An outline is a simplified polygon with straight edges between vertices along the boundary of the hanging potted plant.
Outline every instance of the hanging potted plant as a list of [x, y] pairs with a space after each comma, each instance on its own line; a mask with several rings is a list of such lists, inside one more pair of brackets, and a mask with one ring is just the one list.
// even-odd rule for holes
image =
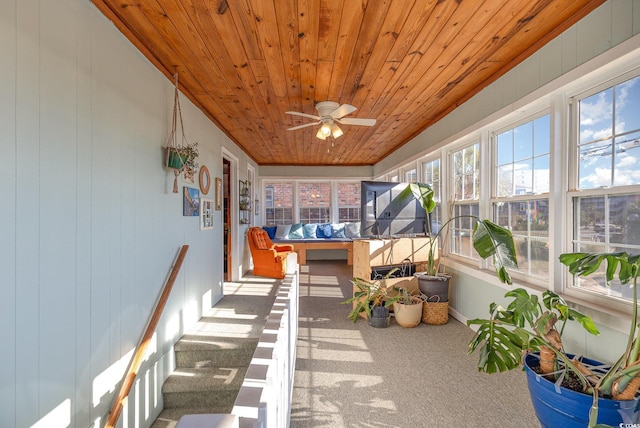
[[565, 350], [562, 338], [566, 323], [575, 320], [590, 334], [600, 334], [591, 318], [573, 309], [558, 295], [548, 290], [542, 293], [542, 304], [537, 297], [520, 288], [507, 292], [505, 297], [512, 298], [506, 309], [494, 302], [490, 305], [489, 318], [469, 320], [466, 324], [477, 326], [478, 330], [469, 344], [469, 355], [477, 350], [480, 354], [477, 370], [489, 373], [501, 372], [525, 366], [530, 394], [538, 418], [543, 427], [571, 427], [634, 426], [640, 422], [640, 399], [637, 394], [640, 383], [640, 343], [638, 339], [637, 312], [637, 279], [640, 272], [640, 255], [630, 255], [625, 252], [612, 253], [567, 253], [560, 256], [560, 262], [568, 266], [571, 274], [578, 276], [588, 276], [599, 270], [602, 263], [606, 261], [605, 278], [607, 286], [616, 275], [621, 284], [628, 284], [632, 287], [633, 303], [627, 343], [616, 363], [609, 365], [591, 359], [576, 357]]
[[[178, 76], [176, 72], [175, 77], [174, 102], [171, 131], [164, 148], [165, 154], [165, 167], [173, 170], [174, 174], [173, 193], [178, 193], [177, 178], [183, 171], [188, 171], [193, 175], [198, 168], [197, 158], [199, 154], [197, 142], [191, 144], [187, 141], [184, 129], [179, 98], [178, 83]], [[181, 141], [179, 144], [177, 135], [179, 130], [181, 137]]]

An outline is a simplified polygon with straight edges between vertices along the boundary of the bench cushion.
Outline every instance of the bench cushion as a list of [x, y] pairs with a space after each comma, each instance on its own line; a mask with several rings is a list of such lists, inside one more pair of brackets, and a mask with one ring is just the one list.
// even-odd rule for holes
[[323, 223], [325, 224], [320, 224], [318, 225], [316, 234], [317, 238], [331, 238], [331, 224], [329, 223]]
[[291, 228], [291, 225], [278, 225], [276, 230], [275, 237], [277, 239], [288, 239]]
[[288, 237], [290, 239], [303, 239], [304, 237], [304, 232], [303, 225], [302, 223], [298, 223], [293, 225], [292, 224]]
[[343, 223], [339, 223], [337, 224], [331, 224], [331, 238], [346, 238], [345, 231], [345, 224]]
[[317, 237], [317, 229], [318, 225], [316, 223], [312, 223], [310, 224], [305, 224], [303, 225], [304, 233], [304, 238], [307, 239], [316, 239]]
[[269, 237], [269, 238], [273, 240], [275, 237], [277, 227], [275, 226], [264, 226], [263, 228], [267, 233]]

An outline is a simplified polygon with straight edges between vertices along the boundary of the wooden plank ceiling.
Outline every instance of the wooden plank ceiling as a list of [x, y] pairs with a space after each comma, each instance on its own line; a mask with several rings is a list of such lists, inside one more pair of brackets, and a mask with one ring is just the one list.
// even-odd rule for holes
[[[603, 0], [173, 0], [91, 0], [142, 53], [171, 80], [178, 73], [180, 90], [193, 102], [232, 140], [242, 148], [260, 165], [373, 165], [407, 142], [516, 65], [602, 3]], [[284, 113], [294, 111], [317, 115], [314, 105], [322, 101], [350, 104], [358, 108], [349, 118], [374, 118], [378, 122], [373, 126], [340, 125], [345, 135], [321, 141], [315, 136], [319, 125], [292, 131], [286, 129], [314, 120]]]

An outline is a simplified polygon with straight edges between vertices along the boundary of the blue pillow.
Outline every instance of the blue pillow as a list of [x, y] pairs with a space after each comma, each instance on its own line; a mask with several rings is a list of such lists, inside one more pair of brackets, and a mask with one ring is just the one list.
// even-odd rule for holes
[[341, 223], [337, 224], [331, 224], [331, 237], [334, 238], [346, 238], [345, 231], [345, 225], [344, 223]]
[[304, 238], [307, 239], [313, 239], [317, 238], [317, 227], [318, 225], [314, 223], [310, 224], [304, 224], [303, 226], [304, 234]]
[[264, 226], [263, 228], [267, 233], [270, 239], [274, 239], [275, 237], [276, 230], [277, 226]]
[[318, 224], [316, 234], [317, 238], [331, 238], [331, 224]]
[[303, 225], [302, 223], [298, 223], [293, 225], [292, 224], [289, 234], [289, 239], [304, 239]]

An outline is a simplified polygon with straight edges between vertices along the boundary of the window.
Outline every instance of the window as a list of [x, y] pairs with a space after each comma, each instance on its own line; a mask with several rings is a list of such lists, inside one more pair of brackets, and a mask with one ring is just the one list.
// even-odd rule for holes
[[292, 224], [293, 216], [293, 183], [287, 182], [280, 183], [278, 182], [265, 183], [265, 206], [266, 224], [271, 225], [288, 224]]
[[545, 278], [549, 277], [549, 202], [548, 198], [550, 170], [550, 116], [547, 114], [499, 133], [494, 137], [496, 180], [494, 192], [496, 196], [493, 203], [494, 219], [499, 224], [510, 228], [513, 234], [519, 265], [519, 271], [524, 274]]
[[300, 182], [298, 188], [299, 212], [299, 221], [302, 223], [326, 223], [330, 222], [331, 192], [331, 187], [329, 182]]
[[480, 146], [478, 142], [472, 145], [452, 153], [451, 162], [453, 198], [452, 217], [460, 217], [451, 222], [451, 253], [471, 258], [478, 259], [471, 242], [471, 237], [475, 223], [474, 219], [468, 216], [479, 216], [479, 179], [480, 157]]
[[[573, 235], [573, 246], [575, 251], [626, 251], [637, 254], [640, 246], [640, 75], [594, 93], [586, 94], [578, 99], [576, 116], [580, 120], [576, 127], [577, 156], [575, 160], [577, 173], [577, 189], [581, 192], [571, 192], [574, 222]], [[630, 289], [615, 283], [610, 287], [606, 286], [603, 275], [594, 274], [586, 278], [574, 279], [572, 287], [583, 290], [630, 300]]]
[[431, 186], [434, 193], [434, 200], [436, 203], [435, 209], [431, 212], [430, 216], [432, 231], [435, 235], [441, 226], [441, 183], [440, 159], [424, 162], [422, 166], [423, 175], [422, 182]]
[[415, 168], [412, 169], [407, 171], [406, 170], [405, 175], [404, 182], [410, 183], [415, 182], [417, 182], [417, 169]]
[[360, 212], [361, 190], [360, 182], [337, 182], [338, 212], [338, 222], [360, 222]]

